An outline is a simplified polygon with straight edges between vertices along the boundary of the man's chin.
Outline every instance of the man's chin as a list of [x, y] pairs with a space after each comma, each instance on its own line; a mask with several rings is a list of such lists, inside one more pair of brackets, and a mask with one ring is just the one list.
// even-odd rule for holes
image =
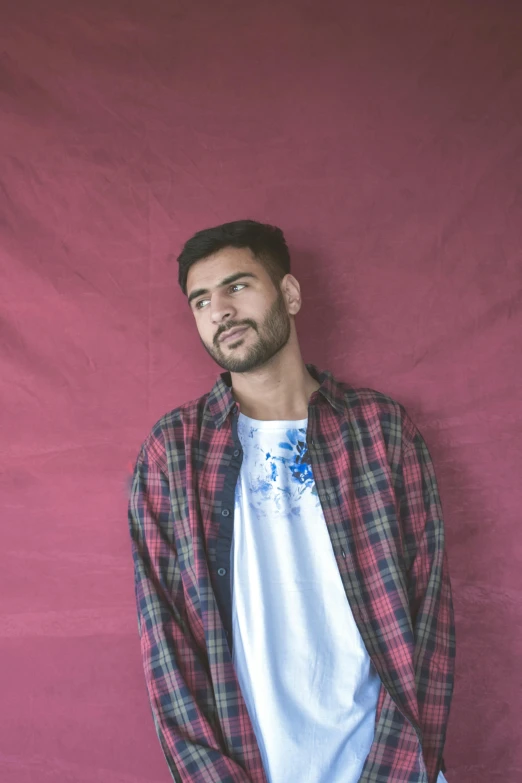
[[225, 370], [232, 373], [241, 374], [256, 370], [263, 362], [249, 361], [247, 357], [243, 360], [228, 360], [224, 357], [220, 356], [221, 357], [214, 357], [217, 364]]

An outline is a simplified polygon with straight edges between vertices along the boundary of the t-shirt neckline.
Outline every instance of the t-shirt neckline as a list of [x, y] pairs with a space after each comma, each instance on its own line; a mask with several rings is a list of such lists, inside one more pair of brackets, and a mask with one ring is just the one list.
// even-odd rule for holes
[[307, 425], [308, 418], [296, 420], [260, 420], [252, 418], [240, 412], [239, 418], [244, 420], [245, 423], [258, 429], [270, 430], [281, 429], [301, 429]]

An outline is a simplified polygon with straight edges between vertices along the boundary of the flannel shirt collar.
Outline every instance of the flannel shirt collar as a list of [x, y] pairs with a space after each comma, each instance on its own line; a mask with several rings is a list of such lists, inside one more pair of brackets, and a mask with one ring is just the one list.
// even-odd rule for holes
[[[208, 397], [207, 406], [216, 427], [220, 428], [236, 404], [232, 393], [231, 374], [227, 371], [219, 375]], [[317, 390], [339, 414], [345, 409], [344, 388], [328, 370], [318, 369], [314, 364], [306, 363], [306, 367], [310, 373], [322, 385]], [[310, 404], [315, 404], [315, 392], [310, 399]]]

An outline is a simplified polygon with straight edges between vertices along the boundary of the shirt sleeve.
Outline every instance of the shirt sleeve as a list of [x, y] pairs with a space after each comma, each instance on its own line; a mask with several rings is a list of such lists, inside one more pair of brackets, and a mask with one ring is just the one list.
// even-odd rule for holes
[[196, 641], [189, 629], [179, 561], [175, 547], [174, 524], [168, 477], [143, 445], [134, 468], [130, 489], [128, 516], [132, 550], [138, 626], [146, 684], [156, 731], [173, 780], [177, 783], [250, 783], [246, 771], [224, 753], [206, 652]]
[[417, 428], [409, 421], [411, 438], [406, 439], [402, 459], [401, 523], [403, 531], [410, 607], [415, 639], [414, 658], [417, 692], [423, 743], [423, 752], [430, 781], [436, 781], [440, 771], [444, 772], [446, 767], [442, 756], [453, 691], [456, 645], [453, 601], [445, 542], [443, 514], [433, 463], [425, 440]]

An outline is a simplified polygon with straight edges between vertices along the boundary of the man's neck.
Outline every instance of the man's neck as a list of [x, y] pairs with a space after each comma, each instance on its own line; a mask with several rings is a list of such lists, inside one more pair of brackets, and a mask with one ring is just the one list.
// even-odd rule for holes
[[301, 361], [296, 367], [276, 368], [272, 367], [268, 370], [252, 374], [232, 374], [232, 394], [240, 406], [240, 412], [253, 419], [266, 420], [298, 420], [307, 418], [310, 395], [320, 387], [320, 383], [313, 378], [308, 371], [305, 364]]

